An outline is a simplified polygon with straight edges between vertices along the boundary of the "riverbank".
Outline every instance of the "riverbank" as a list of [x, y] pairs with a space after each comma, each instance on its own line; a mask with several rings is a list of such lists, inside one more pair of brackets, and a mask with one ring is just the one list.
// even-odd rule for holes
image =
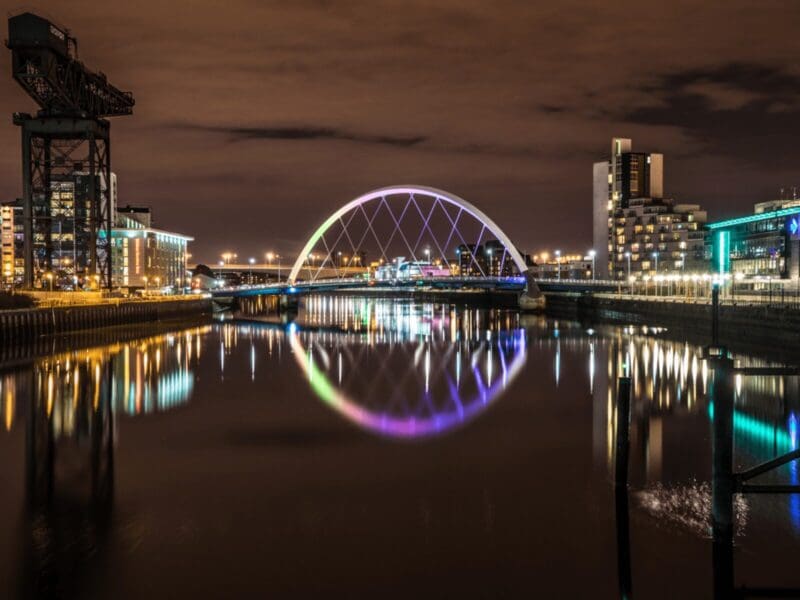
[[[546, 313], [551, 316], [586, 321], [667, 327], [679, 331], [703, 343], [710, 343], [712, 314], [711, 303], [682, 301], [671, 298], [645, 298], [605, 293], [585, 294], [561, 293], [547, 293]], [[719, 320], [721, 344], [732, 348], [744, 344], [750, 347], [762, 347], [774, 350], [776, 345], [780, 345], [782, 353], [796, 354], [800, 352], [800, 307], [790, 304], [736, 304], [727, 301], [720, 306]]]
[[0, 371], [29, 364], [42, 357], [74, 351], [82, 351], [113, 344], [124, 344], [128, 342], [159, 336], [179, 333], [191, 328], [193, 331], [204, 332], [211, 329], [213, 322], [209, 314], [208, 318], [195, 316], [129, 325], [123, 325], [92, 329], [86, 329], [47, 336], [41, 336], [30, 340], [9, 344], [0, 344]]
[[155, 300], [125, 299], [110, 300], [99, 303], [76, 305], [52, 306], [0, 311], [0, 341], [3, 345], [30, 341], [42, 336], [124, 325], [128, 325], [204, 316], [212, 313], [211, 299], [200, 297], [166, 297]]

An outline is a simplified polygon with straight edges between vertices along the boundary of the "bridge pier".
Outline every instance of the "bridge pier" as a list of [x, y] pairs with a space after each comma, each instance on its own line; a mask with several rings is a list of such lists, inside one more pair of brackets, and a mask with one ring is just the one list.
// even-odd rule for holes
[[530, 270], [524, 273], [526, 281], [525, 289], [521, 294], [519, 298], [519, 308], [526, 311], [542, 311], [545, 307], [545, 298], [538, 286]]
[[297, 313], [299, 306], [299, 296], [296, 294], [281, 294], [279, 298], [278, 307], [278, 313]]

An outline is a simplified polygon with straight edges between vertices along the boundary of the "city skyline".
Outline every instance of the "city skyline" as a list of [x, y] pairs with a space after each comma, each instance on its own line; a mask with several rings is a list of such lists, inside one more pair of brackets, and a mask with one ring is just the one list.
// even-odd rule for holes
[[[421, 183], [450, 191], [489, 211], [519, 247], [529, 251], [559, 247], [581, 251], [591, 245], [591, 164], [605, 156], [610, 137], [634, 137], [638, 150], [665, 154], [665, 196], [703, 205], [713, 220], [749, 211], [754, 203], [777, 198], [780, 188], [798, 184], [792, 139], [798, 130], [800, 71], [791, 63], [800, 45], [790, 30], [800, 7], [787, 2], [728, 2], [724, 10], [693, 2], [648, 8], [630, 2], [609, 6], [577, 1], [551, 9], [510, 2], [499, 9], [478, 3], [351, 3], [229, 4], [223, 13], [210, 2], [189, 9], [112, 6], [101, 11], [88, 2], [72, 3], [68, 11], [44, 1], [26, 7], [70, 28], [80, 41], [81, 59], [138, 98], [133, 118], [114, 120], [113, 168], [120, 180], [120, 203], [152, 206], [160, 227], [193, 235], [192, 255], [209, 263], [231, 248], [243, 256], [260, 256], [268, 250], [296, 253], [314, 228], [337, 207], [370, 189], [396, 183]], [[9, 120], [12, 112], [36, 112], [33, 102], [6, 76], [0, 106], [9, 119], [0, 134], [7, 150], [0, 159], [0, 195], [5, 202], [21, 195], [19, 133]], [[632, 21], [628, 13], [634, 6], [640, 17]]]

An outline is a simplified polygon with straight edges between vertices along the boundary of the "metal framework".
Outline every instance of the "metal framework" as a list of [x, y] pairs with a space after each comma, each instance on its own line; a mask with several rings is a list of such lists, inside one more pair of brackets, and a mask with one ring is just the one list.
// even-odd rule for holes
[[[54, 255], [63, 263], [63, 242], [68, 241], [72, 274], [102, 287], [112, 287], [111, 249], [112, 205], [110, 141], [110, 123], [101, 117], [131, 115], [135, 100], [131, 93], [121, 91], [109, 83], [104, 74], [91, 72], [77, 57], [77, 40], [66, 30], [34, 14], [25, 13], [10, 18], [7, 47], [12, 50], [12, 76], [40, 108], [36, 117], [23, 113], [14, 113], [14, 123], [21, 127], [23, 180], [24, 286], [31, 288], [48, 272], [64, 264], [54, 264]], [[72, 181], [74, 195], [68, 203], [54, 193], [54, 187]]]
[[[395, 257], [391, 255], [393, 244], [414, 261], [434, 257], [448, 265], [459, 248], [468, 254], [460, 260], [467, 263], [471, 272], [485, 276], [491, 274], [475, 251], [484, 243], [499, 243], [500, 256], [494, 256], [495, 271], [506, 272], [510, 263], [523, 275], [528, 268], [522, 255], [498, 225], [478, 208], [461, 198], [442, 190], [418, 185], [401, 185], [376, 189], [351, 201], [332, 214], [313, 234], [300, 253], [289, 274], [288, 281], [294, 284], [305, 267], [307, 279], [314, 280], [324, 273], [332, 271], [337, 277], [348, 276], [348, 265], [344, 265], [336, 258], [343, 246], [351, 257], [359, 257], [367, 245], [372, 244], [376, 252], [374, 258], [389, 264]], [[321, 258], [315, 262], [313, 250], [320, 247]], [[389, 225], [379, 232], [377, 225], [380, 219]], [[440, 222], [439, 229], [432, 226], [434, 218]]]
[[15, 80], [37, 103], [49, 115], [79, 115], [97, 118], [130, 115], [134, 105], [132, 93], [122, 91], [110, 84], [104, 74], [91, 72], [77, 57], [77, 39], [67, 30], [31, 13], [23, 13], [9, 19], [9, 38], [6, 45], [12, 52], [12, 73]]
[[[63, 264], [62, 242], [67, 237], [73, 273], [86, 277], [99, 276], [101, 285], [111, 286], [111, 255], [110, 246], [112, 221], [109, 125], [106, 120], [96, 119], [15, 118], [15, 124], [21, 125], [23, 161], [23, 207], [25, 286], [32, 287], [35, 280], [55, 267], [53, 257], [57, 255]], [[70, 185], [72, 198], [66, 202], [60, 195], [59, 184]], [[85, 190], [80, 185], [81, 181], [85, 182]]]

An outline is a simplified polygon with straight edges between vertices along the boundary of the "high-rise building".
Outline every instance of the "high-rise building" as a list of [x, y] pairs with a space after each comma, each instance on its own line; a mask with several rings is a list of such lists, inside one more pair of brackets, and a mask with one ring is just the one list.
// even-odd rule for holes
[[22, 203], [20, 199], [0, 205], [0, 245], [2, 249], [2, 254], [0, 260], [0, 274], [3, 287], [13, 287], [22, 284], [24, 275], [23, 240]]
[[[88, 173], [76, 169], [68, 174], [53, 176], [50, 181], [48, 195], [38, 194], [35, 198], [35, 215], [39, 224], [33, 233], [33, 265], [32, 269], [35, 287], [45, 285], [45, 277], [51, 277], [57, 285], [89, 282], [96, 267], [92, 265], [92, 224], [99, 216], [92, 214], [93, 203], [90, 199], [93, 182], [96, 189], [105, 190], [107, 186], [104, 175], [96, 175], [94, 181]], [[116, 198], [116, 176], [112, 174], [110, 194], [112, 201]]]
[[488, 270], [485, 259], [485, 253], [483, 245], [467, 244], [461, 244], [456, 249], [457, 260], [460, 276], [480, 276], [486, 274]]
[[494, 239], [490, 239], [485, 242], [483, 246], [487, 271], [486, 275], [497, 277], [507, 277], [512, 275], [515, 265], [504, 244], [498, 240]]
[[663, 169], [663, 154], [633, 152], [631, 139], [613, 138], [611, 159], [593, 164], [593, 247], [596, 252], [596, 277], [600, 279], [647, 275], [668, 271], [685, 272], [704, 268], [704, 251], [703, 230], [707, 215], [698, 204], [676, 204], [673, 200], [664, 198]]
[[613, 138], [612, 143], [611, 158], [594, 164], [593, 175], [593, 247], [596, 252], [596, 278], [604, 279], [619, 273], [620, 238], [614, 220], [621, 211], [628, 208], [632, 199], [641, 198], [663, 199], [663, 155], [651, 153], [636, 153], [632, 151], [632, 140], [623, 138]]
[[14, 281], [15, 254], [14, 249], [14, 210], [13, 205], [3, 205], [0, 209], [0, 243], [1, 253], [0, 264], [2, 271], [2, 280], [5, 285], [11, 285]]

